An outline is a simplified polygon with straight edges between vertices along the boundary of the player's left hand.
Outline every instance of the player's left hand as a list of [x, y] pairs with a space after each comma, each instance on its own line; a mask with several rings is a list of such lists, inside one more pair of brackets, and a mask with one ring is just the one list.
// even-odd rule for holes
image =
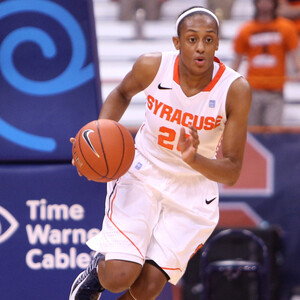
[[[79, 172], [79, 171], [77, 167], [73, 158], [72, 159], [72, 165], [76, 167], [78, 175], [81, 176], [83, 175]], [[74, 137], [71, 137], [70, 140], [71, 143], [74, 144], [76, 140]]]
[[187, 134], [184, 128], [181, 128], [180, 133], [179, 141], [178, 142], [178, 146], [181, 152], [182, 158], [187, 164], [191, 163], [195, 160], [195, 156], [197, 151], [197, 149], [200, 143], [196, 128], [192, 126], [189, 126], [189, 134]]

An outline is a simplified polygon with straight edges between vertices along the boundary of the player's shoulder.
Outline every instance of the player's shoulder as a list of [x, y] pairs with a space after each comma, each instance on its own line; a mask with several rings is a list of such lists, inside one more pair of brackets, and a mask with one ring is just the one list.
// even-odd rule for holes
[[252, 92], [251, 87], [247, 79], [240, 73], [230, 67], [226, 65], [225, 66], [225, 74], [226, 74], [231, 77], [231, 82], [229, 88], [229, 94], [239, 96], [238, 98], [242, 95], [251, 94]]
[[158, 69], [160, 65], [162, 57], [162, 53], [160, 52], [154, 52], [150, 53], [145, 53], [138, 57], [135, 63], [135, 67], [139, 67], [143, 69], [143, 70], [148, 69]]
[[229, 88], [229, 92], [236, 95], [245, 93], [247, 94], [251, 93], [251, 87], [247, 79], [240, 73], [234, 70], [230, 67], [226, 65], [225, 66], [225, 74], [227, 74], [231, 79], [231, 83]]
[[144, 68], [147, 68], [152, 67], [158, 69], [162, 62], [162, 61], [166, 62], [167, 61], [174, 62], [174, 61], [178, 55], [178, 51], [166, 51], [164, 52], [158, 52], [146, 53], [139, 56], [135, 63], [135, 65], [140, 66]]
[[149, 85], [155, 77], [159, 69], [160, 63], [161, 63], [162, 53], [160, 52], [157, 52], [153, 53], [145, 53], [138, 57], [133, 66], [132, 71], [132, 75], [143, 82], [143, 87], [145, 87]]
[[232, 83], [230, 88], [234, 90], [235, 90], [235, 92], [239, 93], [243, 91], [247, 93], [250, 92], [251, 92], [251, 87], [248, 81], [244, 76], [240, 75], [241, 76], [237, 76], [237, 77]]
[[146, 53], [139, 56], [134, 65], [132, 71], [132, 75], [136, 78], [142, 79], [142, 86], [145, 88], [149, 86], [161, 69], [165, 69], [174, 63], [179, 53], [175, 51], [167, 51], [165, 52], [160, 52]]
[[252, 90], [250, 84], [242, 75], [235, 80], [232, 83], [227, 94], [226, 109], [228, 115], [234, 112], [239, 114], [241, 111], [248, 112], [251, 106], [252, 96]]

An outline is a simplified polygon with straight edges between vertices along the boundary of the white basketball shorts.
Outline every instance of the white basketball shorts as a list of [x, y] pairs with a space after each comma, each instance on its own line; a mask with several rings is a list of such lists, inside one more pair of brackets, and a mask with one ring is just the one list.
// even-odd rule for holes
[[168, 275], [172, 284], [176, 284], [185, 272], [189, 258], [205, 243], [217, 224], [219, 216], [218, 203], [219, 199], [217, 183], [200, 176], [180, 176], [180, 174], [172, 175], [159, 169], [146, 159], [137, 151], [134, 161], [129, 171], [117, 181], [109, 182], [107, 188], [105, 215], [101, 232], [86, 243], [90, 248], [105, 255], [106, 260], [114, 259], [131, 261], [143, 265], [146, 259], [154, 260]]

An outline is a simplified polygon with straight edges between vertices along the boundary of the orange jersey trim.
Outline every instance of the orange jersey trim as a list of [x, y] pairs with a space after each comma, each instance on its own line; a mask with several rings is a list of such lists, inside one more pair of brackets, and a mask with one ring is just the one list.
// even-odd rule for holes
[[179, 78], [179, 54], [176, 58], [174, 66], [173, 79], [178, 85], [180, 85]]
[[[224, 72], [226, 67], [225, 66], [216, 56], [214, 59], [214, 61], [220, 64], [220, 67], [216, 75], [212, 80], [202, 91], [205, 92], [210, 92], [219, 80], [222, 75]], [[179, 85], [180, 85], [179, 76], [179, 54], [176, 58], [174, 65], [173, 80]]]
[[181, 268], [172, 268], [162, 267], [163, 270], [170, 270], [177, 271], [175, 270], [182, 272]]
[[216, 84], [219, 80], [224, 72], [226, 67], [225, 66], [219, 59], [215, 57], [214, 60], [215, 62], [219, 63], [220, 66], [218, 71], [214, 78], [212, 80], [203, 91], [206, 92], [207, 92], [211, 91]]
[[197, 248], [196, 248], [194, 252], [191, 256], [190, 259], [203, 247], [203, 246], [202, 242], [201, 244], [199, 244]]

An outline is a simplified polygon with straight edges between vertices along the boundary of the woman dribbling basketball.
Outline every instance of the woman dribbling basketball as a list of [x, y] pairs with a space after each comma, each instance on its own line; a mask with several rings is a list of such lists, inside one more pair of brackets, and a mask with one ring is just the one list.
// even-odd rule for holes
[[[138, 58], [133, 67], [120, 84], [110, 93], [102, 108], [99, 118], [111, 119], [119, 121], [134, 95], [144, 90], [146, 97], [146, 108], [145, 121], [140, 128], [135, 139], [136, 147], [135, 159], [129, 171], [117, 181], [108, 183], [108, 191], [106, 199], [106, 212], [101, 233], [87, 242], [88, 246], [97, 252], [89, 268], [77, 277], [71, 289], [70, 299], [99, 299], [104, 289], [114, 292], [126, 291], [119, 299], [133, 299], [144, 300], [155, 299], [160, 293], [167, 282], [176, 284], [183, 275], [189, 260], [193, 253], [203, 245], [214, 229], [218, 221], [218, 182], [231, 185], [236, 182], [240, 174], [247, 131], [247, 118], [251, 101], [251, 92], [248, 82], [239, 74], [223, 64], [215, 55], [219, 45], [218, 31], [220, 26], [217, 17], [210, 11], [202, 7], [192, 7], [178, 17], [176, 25], [178, 35], [172, 39], [177, 52], [145, 54]], [[216, 151], [222, 138], [222, 159], [215, 159]]]

